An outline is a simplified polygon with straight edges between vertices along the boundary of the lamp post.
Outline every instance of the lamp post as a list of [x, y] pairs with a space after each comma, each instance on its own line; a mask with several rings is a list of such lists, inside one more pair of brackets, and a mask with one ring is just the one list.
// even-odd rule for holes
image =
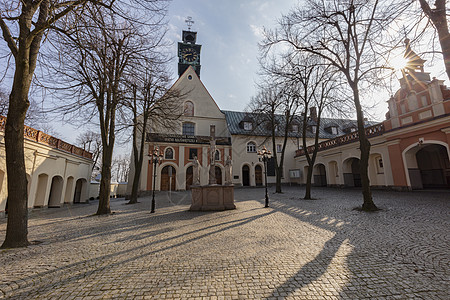
[[266, 208], [269, 207], [269, 201], [267, 185], [267, 164], [268, 160], [272, 157], [272, 154], [270, 150], [267, 150], [265, 146], [262, 146], [264, 147], [260, 150], [258, 150], [257, 154], [259, 157], [259, 161], [262, 161], [264, 164], [265, 184], [265, 206]]
[[156, 173], [156, 168], [158, 163], [160, 163], [163, 157], [163, 155], [159, 153], [159, 148], [157, 147], [155, 147], [151, 156], [151, 160], [153, 165], [153, 183], [152, 198], [151, 209], [151, 213], [154, 213], [155, 211], [155, 199]]

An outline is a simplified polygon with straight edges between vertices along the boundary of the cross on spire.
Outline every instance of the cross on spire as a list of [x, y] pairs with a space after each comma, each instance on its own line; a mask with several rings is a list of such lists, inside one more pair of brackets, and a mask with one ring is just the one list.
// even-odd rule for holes
[[189, 32], [190, 31], [193, 24], [195, 23], [192, 19], [192, 17], [188, 16], [186, 20], [185, 21], [187, 24]]

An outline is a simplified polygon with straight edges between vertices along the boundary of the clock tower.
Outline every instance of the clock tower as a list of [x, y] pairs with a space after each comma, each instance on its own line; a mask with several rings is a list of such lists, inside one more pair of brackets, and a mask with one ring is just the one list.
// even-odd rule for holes
[[182, 30], [182, 42], [178, 42], [178, 55], [179, 59], [178, 68], [178, 73], [180, 77], [183, 74], [189, 66], [193, 67], [197, 75], [200, 77], [200, 67], [201, 69], [200, 60], [200, 55], [201, 45], [196, 44], [197, 33], [190, 30], [192, 25], [194, 22], [191, 17], [188, 17], [186, 21], [188, 25], [188, 31]]

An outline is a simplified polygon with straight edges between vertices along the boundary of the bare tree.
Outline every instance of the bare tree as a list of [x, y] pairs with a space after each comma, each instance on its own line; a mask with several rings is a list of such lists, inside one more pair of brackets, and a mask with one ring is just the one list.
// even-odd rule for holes
[[121, 182], [125, 182], [129, 179], [128, 178], [130, 163], [129, 157], [125, 155], [120, 155], [113, 159], [112, 166], [112, 179], [120, 183]]
[[99, 2], [84, 0], [67, 1], [57, 0], [24, 0], [20, 1], [2, 1], [0, 5], [0, 27], [2, 31], [2, 36], [14, 60], [14, 75], [13, 84], [9, 98], [9, 105], [5, 131], [6, 162], [8, 181], [8, 195], [9, 211], [6, 236], [1, 248], [23, 247], [29, 245], [28, 234], [27, 183], [24, 156], [24, 123], [27, 111], [30, 104], [28, 97], [41, 46], [41, 42], [46, 30], [53, 26], [59, 20], [67, 16], [73, 11], [82, 7], [88, 2]]
[[360, 169], [364, 203], [361, 208], [366, 211], [378, 210], [372, 198], [368, 173], [368, 164], [370, 149], [370, 143], [365, 132], [365, 122], [361, 103], [360, 86], [366, 83], [371, 82], [376, 70], [382, 67], [378, 54], [381, 50], [378, 42], [383, 40], [383, 31], [397, 14], [393, 6], [383, 5], [381, 0], [340, 1], [336, 0], [325, 1], [315, 0], [308, 0], [303, 9], [297, 8], [281, 18], [278, 28], [274, 31], [266, 30], [266, 39], [262, 46], [268, 49], [277, 44], [283, 43], [298, 51], [310, 53], [322, 58], [335, 68], [345, 79], [352, 92], [356, 112], [360, 145]]
[[174, 121], [178, 119], [182, 113], [179, 106], [180, 100], [184, 97], [182, 93], [174, 88], [169, 89], [170, 79], [165, 68], [165, 62], [155, 58], [147, 61], [144, 65], [144, 69], [137, 72], [131, 78], [131, 91], [127, 106], [131, 112], [132, 116], [132, 147], [134, 170], [132, 189], [129, 204], [137, 203], [141, 173], [144, 155], [144, 149], [146, 134], [150, 121], [153, 126], [162, 126], [166, 128], [170, 128], [174, 126]]
[[[304, 199], [312, 199], [311, 195], [311, 191], [313, 171], [318, 151], [319, 137], [322, 119], [325, 112], [334, 115], [342, 114], [347, 106], [345, 102], [346, 97], [335, 97], [337, 90], [341, 85], [335, 75], [337, 75], [330, 66], [326, 64], [319, 58], [307, 53], [306, 53], [299, 58], [294, 56], [288, 59], [289, 67], [286, 68], [285, 76], [290, 80], [297, 82], [298, 97], [303, 107], [302, 120], [302, 144], [308, 164], [308, 169]], [[307, 152], [307, 131], [310, 130], [314, 136], [314, 145], [312, 153]]]
[[59, 64], [56, 70], [63, 82], [53, 82], [58, 86], [65, 86], [69, 92], [79, 95], [75, 102], [62, 107], [66, 114], [84, 112], [88, 115], [98, 118], [102, 143], [102, 157], [99, 202], [97, 214], [110, 214], [110, 187], [113, 150], [116, 137], [116, 114], [124, 103], [127, 90], [126, 79], [132, 74], [136, 72], [136, 66], [143, 62], [157, 45], [149, 38], [154, 36], [155, 28], [161, 28], [164, 11], [155, 11], [155, 21], [160, 23], [149, 26], [96, 6], [86, 6], [83, 11], [77, 17], [77, 27], [61, 35], [58, 44], [60, 56], [68, 58]]
[[98, 174], [101, 166], [99, 163], [99, 160], [102, 154], [102, 140], [100, 134], [91, 130], [87, 130], [86, 132], [79, 134], [76, 140], [77, 145], [87, 151], [92, 153], [92, 158], [93, 162], [91, 178], [95, 178]]
[[450, 35], [448, 26], [446, 4], [447, 0], [434, 0], [434, 8], [430, 7], [429, 3], [425, 0], [419, 0], [422, 10], [432, 23], [436, 31], [437, 31], [444, 61], [446, 72], [449, 79], [450, 79]]
[[[282, 193], [281, 180], [283, 176], [283, 168], [286, 148], [288, 140], [292, 136], [290, 133], [291, 125], [294, 119], [299, 106], [297, 96], [292, 93], [287, 83], [278, 81], [271, 79], [271, 81], [264, 81], [259, 87], [259, 91], [255, 97], [253, 97], [249, 106], [256, 119], [257, 125], [255, 128], [261, 126], [270, 132], [270, 139], [272, 144], [273, 158], [275, 167], [276, 183], [276, 193]], [[281, 136], [283, 140], [281, 150], [277, 148], [277, 138]]]

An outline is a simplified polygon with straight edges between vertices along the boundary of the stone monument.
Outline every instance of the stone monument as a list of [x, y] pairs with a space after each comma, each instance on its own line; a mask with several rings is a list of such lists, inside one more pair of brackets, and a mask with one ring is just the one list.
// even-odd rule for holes
[[208, 185], [200, 185], [199, 178], [199, 164], [197, 158], [194, 158], [193, 167], [193, 185], [191, 186], [192, 200], [190, 211], [216, 211], [234, 209], [236, 208], [234, 201], [234, 186], [231, 180], [231, 159], [229, 156], [226, 162], [225, 181], [225, 185], [220, 185], [216, 184], [215, 171], [215, 156], [216, 148], [215, 125], [210, 125], [210, 146], [209, 153], [210, 157], [209, 162], [209, 176]]

